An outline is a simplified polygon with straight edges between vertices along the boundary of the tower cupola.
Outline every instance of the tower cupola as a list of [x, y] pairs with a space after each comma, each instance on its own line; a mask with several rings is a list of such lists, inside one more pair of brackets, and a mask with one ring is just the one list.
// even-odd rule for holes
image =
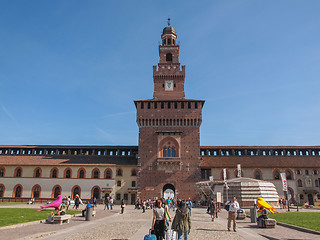
[[165, 46], [176, 45], [176, 41], [177, 35], [175, 34], [175, 30], [170, 24], [170, 18], [168, 18], [168, 24], [163, 30], [163, 34], [161, 35], [162, 41], [162, 45]]

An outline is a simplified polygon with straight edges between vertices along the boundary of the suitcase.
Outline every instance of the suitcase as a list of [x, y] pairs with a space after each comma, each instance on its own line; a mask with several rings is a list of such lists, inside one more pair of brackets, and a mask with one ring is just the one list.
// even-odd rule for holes
[[150, 233], [144, 236], [144, 240], [156, 240], [156, 235], [152, 234], [151, 235], [151, 230], [150, 228], [149, 232]]

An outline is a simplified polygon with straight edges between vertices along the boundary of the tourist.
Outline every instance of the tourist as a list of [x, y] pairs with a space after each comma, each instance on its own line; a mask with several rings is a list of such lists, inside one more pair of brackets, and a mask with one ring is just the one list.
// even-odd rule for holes
[[109, 210], [109, 206], [110, 200], [108, 196], [106, 196], [105, 199], [105, 204], [104, 211], [107, 207], [107, 210]]
[[184, 235], [184, 240], [188, 240], [188, 236], [191, 229], [191, 220], [190, 213], [187, 207], [185, 202], [181, 201], [178, 201], [177, 204], [177, 209], [172, 225], [172, 229], [178, 232], [178, 240], [182, 240], [182, 236]]
[[89, 200], [88, 202], [87, 200], [87, 204], [84, 210], [82, 210], [82, 217], [84, 217], [86, 213], [87, 209], [93, 207], [93, 211], [94, 209], [94, 205], [91, 205]]
[[175, 207], [176, 205], [175, 198], [172, 198], [172, 199], [171, 203], [173, 212], [175, 212]]
[[162, 202], [162, 206], [165, 210], [165, 231], [167, 231], [169, 226], [169, 220], [171, 223], [171, 217], [169, 212], [169, 208], [167, 204], [166, 204], [167, 202], [163, 197]]
[[78, 194], [77, 193], [74, 200], [75, 202], [75, 208], [78, 209], [80, 204], [80, 198]]
[[282, 199], [280, 197], [279, 200], [278, 199], [280, 210], [282, 207]]
[[187, 201], [187, 206], [189, 209], [190, 215], [191, 217], [191, 212], [193, 204], [190, 198], [189, 197], [189, 201]]
[[240, 208], [239, 203], [237, 201], [236, 197], [232, 197], [234, 198], [229, 202], [226, 203], [226, 205], [229, 205], [228, 216], [228, 223], [227, 228], [228, 226], [228, 231], [230, 231], [231, 225], [231, 221], [233, 221], [233, 229], [235, 233], [236, 231], [236, 222], [237, 212]]
[[95, 196], [93, 199], [93, 204], [96, 208], [97, 204], [97, 200]]
[[110, 206], [110, 210], [114, 209], [113, 208], [113, 205], [114, 201], [112, 197], [110, 197], [109, 202]]
[[216, 213], [217, 207], [216, 201], [215, 200], [217, 199], [212, 199], [210, 203], [209, 204], [208, 209], [209, 207], [209, 214], [211, 215], [212, 221], [214, 221]]
[[125, 205], [124, 201], [122, 198], [121, 205], [121, 214], [123, 214], [124, 213]]
[[146, 201], [144, 201], [146, 200], [142, 201], [142, 211], [143, 209], [142, 213], [145, 213], [146, 207]]
[[168, 196], [168, 199], [166, 200], [166, 204], [168, 207], [170, 211], [171, 204], [171, 200]]
[[261, 206], [260, 208], [261, 214], [258, 218], [257, 220], [259, 224], [259, 221], [263, 220], [262, 225], [263, 228], [267, 227], [266, 226], [264, 219], [268, 219], [268, 211], [264, 208], [266, 207]]
[[64, 202], [60, 204], [59, 211], [54, 214], [56, 215], [65, 215], [67, 210], [67, 204], [68, 203]]
[[155, 206], [153, 210], [153, 214], [152, 229], [157, 238], [157, 240], [163, 240], [165, 237], [165, 208], [162, 207], [163, 202], [160, 199], [156, 201]]

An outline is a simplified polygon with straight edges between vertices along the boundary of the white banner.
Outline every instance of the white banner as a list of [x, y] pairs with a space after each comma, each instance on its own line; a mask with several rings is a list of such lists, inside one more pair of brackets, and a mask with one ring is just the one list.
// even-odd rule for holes
[[240, 179], [241, 175], [241, 165], [239, 164], [237, 164], [237, 177], [239, 177]]
[[224, 168], [223, 171], [223, 177], [226, 188], [227, 189], [229, 189], [229, 187], [227, 183], [227, 175], [226, 168]]
[[282, 179], [283, 191], [288, 191], [288, 189], [286, 177], [286, 173], [280, 173], [281, 179]]

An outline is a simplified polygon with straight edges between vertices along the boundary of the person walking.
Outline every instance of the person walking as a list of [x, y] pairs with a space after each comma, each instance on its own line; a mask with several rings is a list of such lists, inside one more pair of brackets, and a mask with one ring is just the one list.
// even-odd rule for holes
[[209, 204], [208, 208], [209, 210], [209, 214], [211, 215], [212, 221], [214, 221], [216, 214], [217, 206], [216, 208], [216, 203], [214, 199], [213, 198]]
[[190, 213], [185, 202], [183, 201], [178, 201], [177, 204], [177, 208], [176, 212], [172, 225], [172, 229], [178, 232], [178, 240], [182, 240], [182, 236], [184, 235], [184, 240], [188, 240], [188, 236], [190, 232], [191, 228], [191, 220]]
[[146, 207], [146, 202], [144, 199], [142, 202], [142, 211], [143, 209], [142, 213], [145, 213]]
[[105, 197], [105, 204], [104, 211], [107, 207], [107, 210], [109, 210], [109, 205], [110, 201], [109, 197]]
[[110, 196], [109, 202], [110, 208], [111, 211], [113, 208], [114, 201], [112, 197]]
[[234, 198], [229, 202], [226, 203], [227, 206], [227, 204], [229, 205], [228, 216], [228, 223], [227, 228], [228, 226], [228, 231], [230, 231], [231, 225], [231, 221], [233, 221], [233, 229], [235, 233], [236, 231], [236, 224], [237, 212], [240, 208], [239, 203], [237, 201], [236, 197], [232, 197]]
[[125, 204], [123, 199], [122, 198], [121, 205], [121, 214], [125, 213], [124, 212]]
[[155, 203], [155, 207], [153, 209], [153, 217], [152, 226], [151, 228], [154, 232], [157, 238], [157, 240], [163, 240], [165, 237], [165, 208], [162, 207], [162, 202], [159, 198]]
[[191, 200], [190, 197], [188, 202], [187, 200], [187, 206], [189, 209], [190, 215], [191, 217], [192, 206], [193, 208], [192, 204], [193, 205]]
[[76, 211], [79, 207], [80, 203], [80, 199], [78, 193], [75, 197], [74, 203], [75, 201], [75, 205]]

